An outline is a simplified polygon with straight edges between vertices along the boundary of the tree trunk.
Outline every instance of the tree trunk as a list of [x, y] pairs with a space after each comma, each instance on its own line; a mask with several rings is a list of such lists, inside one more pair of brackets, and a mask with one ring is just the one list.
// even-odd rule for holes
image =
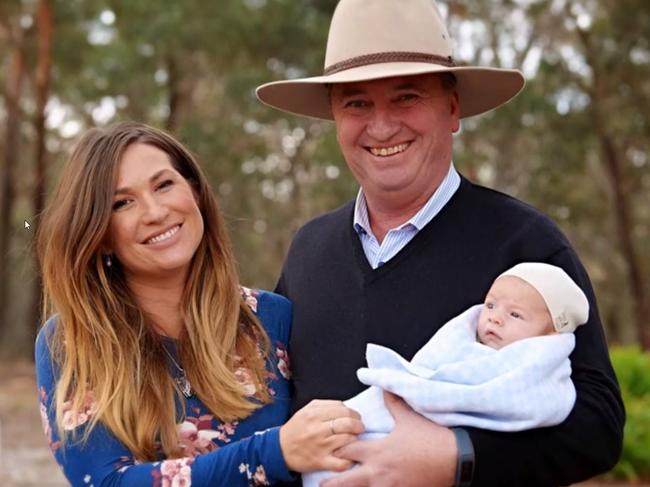
[[612, 191], [618, 238], [628, 269], [628, 276], [634, 302], [634, 311], [638, 337], [643, 350], [650, 350], [650, 305], [646, 291], [646, 285], [641, 270], [641, 265], [635, 248], [628, 199], [624, 189], [621, 159], [612, 139], [606, 132], [602, 120], [602, 114], [599, 113], [596, 117], [597, 131], [601, 146], [602, 158], [608, 173]]
[[[35, 130], [37, 135], [36, 148], [35, 174], [33, 198], [35, 228], [40, 222], [40, 216], [44, 208], [47, 174], [46, 128], [45, 126], [47, 101], [49, 97], [52, 59], [51, 54], [54, 30], [50, 0], [40, 0], [37, 15], [38, 46], [36, 72], [36, 105]], [[32, 302], [29, 319], [35, 333], [40, 322], [42, 300], [41, 279], [37, 261], [32, 294]]]
[[180, 112], [180, 107], [182, 99], [182, 95], [180, 87], [180, 75], [176, 60], [171, 52], [167, 57], [167, 66], [168, 80], [167, 84], [169, 93], [168, 96], [168, 107], [169, 111], [165, 126], [166, 130], [170, 132], [175, 133], [179, 124]]
[[602, 162], [606, 169], [613, 197], [614, 214], [618, 241], [628, 269], [628, 280], [632, 294], [636, 329], [640, 345], [643, 350], [650, 350], [650, 303], [647, 293], [647, 286], [641, 270], [641, 264], [635, 246], [633, 234], [633, 224], [630, 209], [630, 205], [625, 186], [621, 153], [616, 147], [613, 136], [608, 132], [603, 104], [605, 89], [600, 68], [597, 63], [597, 57], [593, 51], [588, 32], [578, 28], [579, 37], [585, 49], [585, 57], [593, 72], [593, 86], [590, 93], [594, 127], [600, 146]]
[[0, 177], [1, 190], [0, 195], [0, 328], [7, 322], [9, 299], [9, 279], [11, 272], [11, 266], [9, 253], [10, 247], [10, 237], [13, 232], [12, 219], [13, 206], [15, 197], [15, 171], [19, 152], [21, 112], [19, 104], [25, 72], [25, 56], [20, 42], [16, 42], [12, 48], [5, 89], [5, 100], [7, 113], [4, 149], [4, 163]]

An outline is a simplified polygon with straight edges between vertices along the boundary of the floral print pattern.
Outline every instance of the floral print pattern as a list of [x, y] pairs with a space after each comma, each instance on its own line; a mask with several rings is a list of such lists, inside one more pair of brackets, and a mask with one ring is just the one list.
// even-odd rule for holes
[[287, 351], [285, 346], [281, 342], [277, 342], [275, 348], [275, 354], [277, 358], [277, 368], [284, 379], [289, 380], [291, 376], [289, 355]]
[[249, 486], [254, 487], [270, 485], [268, 480], [264, 469], [262, 465], [257, 466], [254, 472], [251, 472], [249, 464], [245, 463], [241, 463], [239, 467], [239, 472], [243, 474], [245, 473], [249, 482]]
[[72, 410], [72, 401], [65, 401], [63, 404], [63, 428], [67, 431], [71, 431], [84, 424], [90, 420], [97, 413], [97, 406], [92, 392], [89, 392], [84, 398], [79, 410]]
[[[199, 454], [205, 453], [218, 449], [217, 440], [225, 444], [231, 441], [231, 436], [235, 434], [236, 428], [239, 422], [235, 421], [230, 423], [219, 423], [212, 414], [205, 414], [194, 417], [189, 416], [182, 422], [176, 426], [180, 445], [185, 455], [189, 457], [193, 457]], [[194, 410], [197, 414], [201, 411], [196, 407]], [[218, 423], [214, 430], [213, 423]]]
[[39, 389], [39, 407], [41, 419], [43, 430], [48, 441], [49, 446], [52, 452], [55, 452], [61, 445], [61, 441], [57, 440], [53, 441], [52, 430], [49, 419], [46, 405], [48, 400], [47, 392], [46, 392], [45, 388], [41, 386]]
[[195, 459], [191, 458], [182, 458], [180, 459], [166, 460], [161, 462], [159, 470], [153, 470], [152, 475], [154, 478], [154, 487], [191, 487], [191, 465]]
[[248, 397], [254, 397], [257, 392], [257, 388], [254, 382], [251, 374], [249, 369], [245, 367], [238, 367], [235, 371], [235, 377], [243, 388], [244, 394]]
[[241, 286], [240, 286], [242, 297], [247, 305], [249, 306], [254, 313], [257, 313], [257, 306], [258, 302], [257, 300], [258, 292], [254, 290]]

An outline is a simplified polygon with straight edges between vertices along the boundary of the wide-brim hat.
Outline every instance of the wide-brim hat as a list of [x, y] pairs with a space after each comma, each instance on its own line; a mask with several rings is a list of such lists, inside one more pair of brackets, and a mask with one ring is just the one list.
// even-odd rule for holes
[[270, 106], [290, 113], [328, 120], [333, 119], [330, 105], [328, 85], [430, 73], [452, 73], [457, 79], [456, 89], [459, 95], [461, 118], [479, 114], [498, 107], [512, 98], [524, 87], [525, 79], [519, 70], [459, 65], [453, 60], [450, 37], [434, 0], [341, 0], [335, 9], [329, 31], [323, 76], [271, 82], [257, 88], [256, 93], [259, 100]]

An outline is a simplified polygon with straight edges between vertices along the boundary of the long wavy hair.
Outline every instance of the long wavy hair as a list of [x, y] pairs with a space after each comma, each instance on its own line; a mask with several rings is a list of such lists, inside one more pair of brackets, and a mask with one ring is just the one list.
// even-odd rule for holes
[[[128, 287], [119, 261], [107, 269], [102, 258], [102, 242], [106, 242], [120, 160], [128, 146], [135, 143], [149, 144], [165, 152], [173, 166], [193, 187], [204, 222], [204, 235], [192, 260], [181, 303], [185, 328], [178, 342], [179, 358], [195, 393], [217, 418], [226, 422], [244, 418], [270, 400], [264, 365], [270, 349], [268, 336], [242, 297], [236, 266], [225, 224], [206, 178], [192, 155], [174, 138], [160, 130], [139, 123], [128, 122], [86, 132], [78, 142], [65, 167], [38, 231], [37, 248], [43, 279], [45, 317], [57, 313], [55, 329], [48, 343], [60, 373], [55, 389], [56, 423], [64, 442], [63, 411], [84, 411], [90, 396], [94, 402], [93, 414], [85, 430], [84, 440], [100, 420], [139, 460], [150, 461], [159, 458], [159, 447], [167, 458], [182, 456], [176, 431], [176, 403], [185, 404], [170, 375], [161, 337], [156, 333]], [[235, 374], [240, 367], [245, 367], [257, 390], [255, 397], [247, 397]]]

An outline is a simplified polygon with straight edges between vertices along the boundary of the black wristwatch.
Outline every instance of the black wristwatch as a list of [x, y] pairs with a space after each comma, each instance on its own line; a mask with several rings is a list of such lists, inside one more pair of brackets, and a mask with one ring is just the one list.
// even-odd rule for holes
[[454, 487], [470, 487], [472, 482], [474, 470], [475, 457], [473, 445], [470, 437], [466, 430], [462, 428], [451, 428], [455, 436], [458, 450], [458, 459], [457, 463]]

